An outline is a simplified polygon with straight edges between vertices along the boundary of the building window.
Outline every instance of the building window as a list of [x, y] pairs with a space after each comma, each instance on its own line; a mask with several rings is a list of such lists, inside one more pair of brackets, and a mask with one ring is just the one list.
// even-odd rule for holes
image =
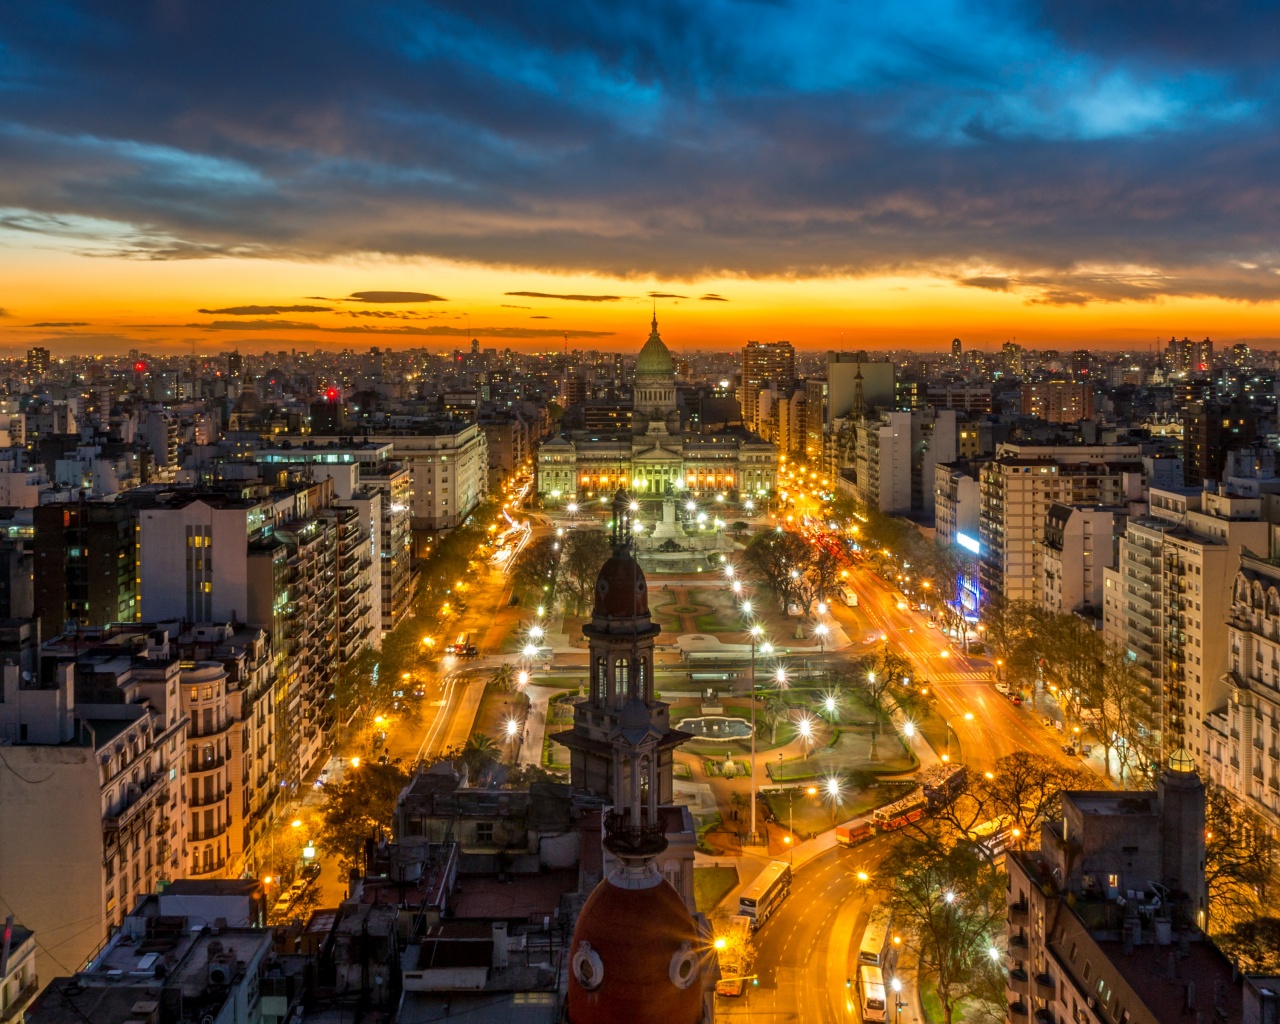
[[491, 822], [478, 822], [476, 826], [476, 842], [482, 844], [492, 844], [494, 836], [494, 824]]

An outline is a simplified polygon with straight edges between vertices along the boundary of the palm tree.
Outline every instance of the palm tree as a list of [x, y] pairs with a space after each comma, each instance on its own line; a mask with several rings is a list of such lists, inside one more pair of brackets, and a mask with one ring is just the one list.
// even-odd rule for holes
[[493, 740], [486, 734], [478, 732], [472, 734], [463, 750], [461, 757], [471, 777], [476, 779], [489, 766], [497, 762], [499, 758], [499, 752]]
[[776, 732], [779, 724], [790, 717], [791, 708], [784, 700], [778, 697], [771, 697], [766, 700], [764, 711], [764, 717], [771, 730], [771, 743], [776, 745]]
[[514, 688], [515, 674], [511, 664], [503, 664], [495, 668], [490, 677], [490, 684], [501, 693], [510, 693]]

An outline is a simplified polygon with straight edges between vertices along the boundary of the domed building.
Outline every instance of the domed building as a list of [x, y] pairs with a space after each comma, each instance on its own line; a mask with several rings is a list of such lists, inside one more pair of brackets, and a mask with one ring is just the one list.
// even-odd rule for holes
[[676, 385], [676, 364], [661, 337], [655, 313], [647, 339], [637, 356], [632, 394], [633, 432], [608, 434], [582, 430], [540, 446], [537, 459], [537, 492], [544, 505], [557, 506], [605, 497], [621, 486], [638, 500], [737, 491], [745, 495], [765, 496], [776, 486], [777, 446], [740, 426], [715, 433], [682, 431]]
[[590, 677], [587, 696], [575, 705], [573, 729], [552, 737], [571, 751], [571, 786], [580, 793], [600, 798], [606, 805], [602, 820], [606, 875], [590, 893], [577, 920], [571, 945], [567, 1011], [568, 1024], [711, 1024], [714, 1010], [713, 991], [717, 970], [710, 929], [692, 910], [692, 845], [673, 861], [670, 835], [695, 835], [687, 807], [673, 805], [673, 752], [689, 735], [671, 728], [668, 705], [654, 698], [652, 649], [660, 628], [650, 617], [645, 576], [631, 552], [631, 522], [638, 505], [620, 488], [613, 498], [613, 553], [598, 573], [591, 619], [582, 629], [590, 644]]
[[636, 359], [633, 398], [634, 410], [647, 416], [650, 426], [666, 422], [667, 418], [677, 411], [675, 382], [676, 378], [676, 365], [669, 351], [659, 335], [656, 311], [651, 324], [651, 333]]

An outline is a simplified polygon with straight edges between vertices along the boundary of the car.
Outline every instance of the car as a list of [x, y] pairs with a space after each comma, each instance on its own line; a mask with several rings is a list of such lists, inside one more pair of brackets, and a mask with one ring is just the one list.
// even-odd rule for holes
[[1001, 681], [997, 681], [994, 685], [997, 692], [1007, 696], [1011, 695], [1012, 689], [1008, 683]]
[[1063, 744], [1061, 750], [1069, 756], [1075, 756], [1076, 752], [1076, 748], [1071, 744]]
[[936, 620], [930, 619], [927, 623], [928, 628], [938, 628]]
[[1023, 698], [1018, 694], [1012, 694], [1009, 699], [1016, 706], [1021, 706], [1023, 703]]
[[718, 981], [714, 989], [718, 995], [729, 997], [734, 997], [741, 996], [745, 987], [745, 979], [738, 977]]

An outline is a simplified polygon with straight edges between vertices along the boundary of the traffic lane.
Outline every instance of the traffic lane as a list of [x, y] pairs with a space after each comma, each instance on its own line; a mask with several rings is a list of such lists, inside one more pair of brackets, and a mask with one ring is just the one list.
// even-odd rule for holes
[[[850, 1012], [847, 982], [852, 976], [852, 956], [865, 923], [866, 886], [856, 878], [859, 871], [872, 872], [888, 848], [889, 839], [882, 836], [852, 849], [835, 848], [821, 855], [796, 872], [790, 896], [757, 934], [756, 972], [760, 980], [751, 997], [756, 1008], [750, 1019], [819, 1021], [843, 1024], [858, 1015]], [[834, 934], [837, 920], [858, 922], [849, 935]], [[760, 1015], [767, 1008], [774, 1016]]]

